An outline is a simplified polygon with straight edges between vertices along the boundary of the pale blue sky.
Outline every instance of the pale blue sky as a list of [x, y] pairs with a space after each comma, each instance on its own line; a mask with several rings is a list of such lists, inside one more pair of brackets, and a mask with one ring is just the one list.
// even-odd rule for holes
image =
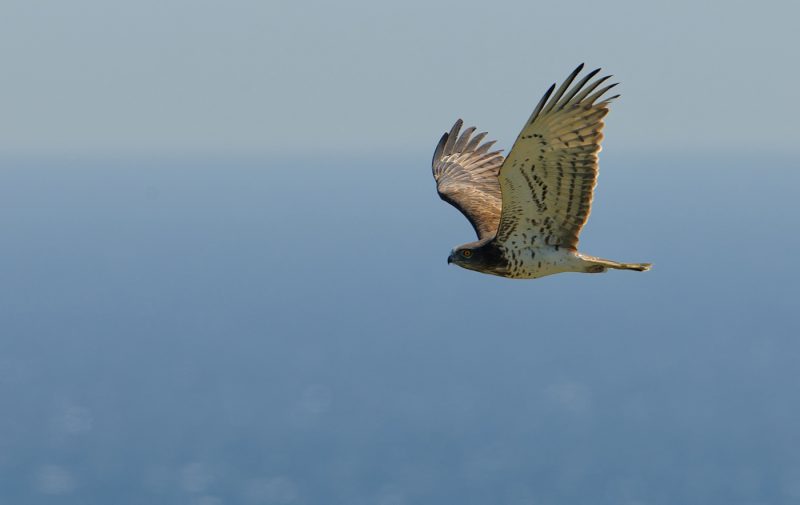
[[800, 39], [795, 25], [800, 13], [797, 2], [646, 2], [626, 0], [557, 2], [338, 2], [141, 0], [136, 2], [7, 0], [0, 5], [0, 90], [0, 153], [208, 152], [267, 153], [303, 150], [344, 152], [428, 149], [457, 116], [488, 131], [507, 148], [543, 90], [581, 62], [605, 68], [620, 80], [623, 99], [613, 108], [606, 147], [624, 150], [719, 149], [788, 151], [793, 144], [800, 107], [795, 95], [800, 69], [794, 62]]

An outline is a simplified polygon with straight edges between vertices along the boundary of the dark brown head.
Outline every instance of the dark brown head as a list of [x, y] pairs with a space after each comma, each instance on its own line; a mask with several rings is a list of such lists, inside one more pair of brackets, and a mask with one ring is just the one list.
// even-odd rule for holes
[[508, 263], [504, 257], [502, 252], [495, 244], [494, 240], [484, 240], [476, 242], [470, 243], [458, 246], [453, 250], [448, 258], [448, 264], [453, 263], [463, 268], [485, 273], [503, 276], [507, 273]]

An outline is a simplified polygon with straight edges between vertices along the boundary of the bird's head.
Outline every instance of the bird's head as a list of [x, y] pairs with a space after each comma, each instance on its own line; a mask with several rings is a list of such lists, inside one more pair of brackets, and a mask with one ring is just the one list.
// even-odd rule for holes
[[480, 241], [458, 246], [452, 250], [447, 260], [448, 264], [452, 263], [464, 268], [490, 274], [502, 275], [507, 267], [507, 263], [498, 248], [492, 243], [488, 241]]
[[465, 268], [470, 268], [470, 265], [477, 265], [480, 261], [481, 254], [478, 247], [477, 248], [468, 243], [468, 245], [458, 246], [452, 250], [447, 260], [448, 264], [454, 263]]

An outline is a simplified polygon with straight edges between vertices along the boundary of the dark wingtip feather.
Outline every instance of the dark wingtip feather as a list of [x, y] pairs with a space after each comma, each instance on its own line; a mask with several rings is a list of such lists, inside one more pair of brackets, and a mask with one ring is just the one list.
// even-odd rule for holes
[[443, 149], [443, 154], [446, 155], [450, 154], [455, 143], [457, 141], [459, 132], [463, 124], [463, 120], [459, 118], [454, 124], [449, 133], [447, 141]]
[[432, 165], [435, 169], [436, 164], [439, 159], [441, 159], [444, 148], [447, 142], [449, 136], [449, 132], [444, 132], [437, 145], [434, 152], [432, 160]]
[[446, 154], [448, 147], [452, 147], [453, 141], [450, 140], [456, 138], [460, 129], [463, 124], [463, 120], [459, 117], [456, 121], [450, 131], [443, 134], [433, 154], [432, 165], [435, 167], [436, 162]]
[[466, 129], [462, 132], [457, 140], [452, 152], [457, 153], [463, 152], [465, 147], [469, 142], [472, 134], [477, 129], [473, 126]]
[[563, 98], [558, 105], [559, 110], [566, 106], [591, 79], [601, 71], [601, 68], [598, 68], [586, 74], [578, 83], [576, 83], [573, 87]]
[[596, 75], [600, 72], [601, 72], [602, 68], [597, 68], [590, 72], [589, 72], [585, 78], [586, 82], [587, 81]]
[[555, 89], [557, 83], [553, 83], [548, 89], [540, 100], [531, 116], [531, 117], [528, 123], [531, 124], [535, 121], [541, 111], [549, 98]]
[[577, 76], [582, 70], [584, 66], [582, 62], [579, 66], [574, 69], [570, 75], [566, 78], [558, 89], [553, 96], [549, 104], [545, 110], [545, 112], [550, 112], [556, 105], [561, 99], [564, 94]]
[[598, 100], [607, 92], [617, 86], [620, 83], [616, 82], [604, 87], [585, 98], [586, 103], [590, 104], [594, 104]]

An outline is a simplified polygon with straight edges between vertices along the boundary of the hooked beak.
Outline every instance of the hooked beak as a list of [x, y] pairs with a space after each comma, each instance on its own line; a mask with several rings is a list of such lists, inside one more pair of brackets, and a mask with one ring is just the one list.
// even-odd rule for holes
[[447, 261], [447, 263], [448, 265], [452, 263], [453, 263], [453, 255], [452, 253], [448, 256]]

